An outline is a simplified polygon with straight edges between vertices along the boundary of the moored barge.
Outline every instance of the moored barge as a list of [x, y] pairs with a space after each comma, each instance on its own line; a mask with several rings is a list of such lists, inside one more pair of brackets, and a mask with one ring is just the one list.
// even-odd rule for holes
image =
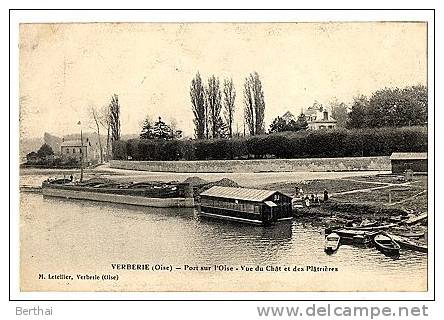
[[59, 197], [67, 199], [72, 199], [87, 200], [125, 204], [152, 207], [194, 207], [194, 202], [193, 193], [189, 184], [179, 183], [146, 182], [136, 183], [128, 183], [106, 182], [94, 180], [83, 182], [73, 182], [67, 179], [57, 179], [53, 180], [47, 180], [42, 183], [42, 192], [44, 196]]
[[292, 198], [280, 192], [276, 191], [232, 187], [214, 186], [200, 194], [200, 204], [201, 208], [200, 213], [202, 216], [259, 225], [266, 225], [277, 221], [288, 220], [292, 219]]

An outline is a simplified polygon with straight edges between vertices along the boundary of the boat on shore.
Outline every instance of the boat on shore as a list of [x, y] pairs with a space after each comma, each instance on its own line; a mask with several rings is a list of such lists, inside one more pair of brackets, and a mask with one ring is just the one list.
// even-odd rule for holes
[[424, 238], [425, 234], [425, 232], [421, 231], [415, 231], [400, 229], [392, 229], [391, 232], [394, 235], [407, 238], [411, 238], [415, 239]]
[[51, 179], [45, 180], [42, 184], [42, 192], [43, 196], [56, 197], [68, 199], [88, 200], [124, 204], [152, 207], [194, 207], [194, 200], [192, 190], [188, 184], [180, 183], [149, 182], [131, 183], [120, 183], [108, 180], [100, 179], [93, 179], [82, 182], [76, 182], [64, 178], [62, 179]]
[[413, 216], [402, 222], [405, 223], [407, 225], [412, 225], [423, 221], [427, 219], [428, 217], [428, 213], [426, 212], [417, 216]]
[[[352, 242], [354, 244], [367, 244], [372, 242], [373, 238], [373, 237], [378, 233], [373, 231], [357, 230], [353, 230], [342, 228], [343, 229], [339, 229], [331, 230], [332, 233], [335, 233], [339, 235], [341, 239], [348, 242]], [[327, 234], [328, 230], [326, 230]]]
[[392, 223], [390, 224], [375, 226], [363, 226], [365, 227], [357, 226], [349, 227], [345, 226], [344, 229], [353, 230], [371, 231], [375, 231], [386, 230], [393, 227], [397, 225], [396, 223]]
[[336, 233], [332, 233], [328, 235], [327, 235], [325, 239], [324, 248], [325, 252], [329, 253], [333, 253], [334, 252], [338, 249], [340, 241], [340, 236]]
[[404, 237], [399, 236], [391, 234], [388, 234], [391, 238], [399, 244], [401, 248], [409, 249], [411, 250], [423, 252], [428, 252], [428, 247], [426, 244], [416, 240], [404, 238]]
[[374, 238], [374, 243], [376, 248], [383, 253], [389, 255], [399, 255], [400, 246], [390, 235], [383, 233], [378, 233]]

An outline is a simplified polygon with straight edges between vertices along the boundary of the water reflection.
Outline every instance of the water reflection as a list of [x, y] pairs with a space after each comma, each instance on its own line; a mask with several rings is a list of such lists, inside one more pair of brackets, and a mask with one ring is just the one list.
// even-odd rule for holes
[[235, 266], [273, 264], [306, 266], [311, 265], [336, 267], [343, 272], [358, 277], [371, 277], [403, 282], [407, 279], [426, 278], [427, 254], [404, 250], [396, 260], [381, 253], [373, 247], [360, 247], [343, 243], [333, 255], [327, 255], [324, 251], [324, 227], [321, 223], [295, 220], [291, 222], [281, 222], [269, 227], [255, 226], [200, 217], [196, 210], [185, 208], [151, 208], [77, 200], [65, 200], [57, 198], [43, 198], [40, 194], [21, 193], [21, 248], [24, 261], [44, 269], [45, 265], [68, 265], [81, 269], [93, 266], [119, 262], [137, 262], [200, 265], [226, 264]]

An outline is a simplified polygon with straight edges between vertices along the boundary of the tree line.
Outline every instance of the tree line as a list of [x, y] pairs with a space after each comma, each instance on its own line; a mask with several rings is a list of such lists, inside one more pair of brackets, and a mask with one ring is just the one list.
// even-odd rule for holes
[[[195, 128], [195, 138], [200, 139], [232, 138], [233, 134], [234, 116], [235, 112], [236, 90], [232, 78], [224, 79], [222, 85], [218, 77], [211, 75], [205, 84], [199, 72], [197, 72], [190, 85], [190, 92], [191, 104], [194, 117], [193, 121]], [[254, 72], [245, 78], [243, 89], [244, 121], [251, 136], [264, 133], [265, 129], [264, 123], [265, 105], [264, 94], [261, 81], [257, 72]]]
[[[376, 140], [368, 138], [374, 133], [370, 131], [346, 134], [347, 130], [380, 128], [417, 127], [412, 131], [396, 131], [385, 129], [374, 135], [386, 142], [390, 139], [401, 141], [408, 136], [417, 142], [412, 151], [423, 150], [427, 143], [426, 138], [427, 132], [417, 128], [427, 124], [427, 87], [422, 85], [399, 88], [386, 88], [376, 91], [369, 97], [361, 95], [354, 98], [351, 106], [334, 99], [329, 103], [330, 110], [339, 127], [346, 131], [329, 130], [324, 133], [316, 133], [277, 138], [275, 134], [282, 132], [305, 132], [308, 126], [307, 118], [302, 112], [297, 118], [277, 117], [271, 124], [268, 132], [270, 139], [263, 138], [265, 133], [264, 115], [265, 111], [264, 91], [259, 75], [255, 71], [244, 79], [243, 92], [244, 130], [247, 129], [250, 137], [246, 140], [233, 139], [235, 146], [222, 142], [231, 140], [236, 136], [233, 129], [237, 93], [232, 78], [225, 78], [222, 82], [213, 74], [205, 82], [198, 71], [190, 83], [190, 95], [196, 141], [200, 141], [204, 144], [193, 144], [188, 151], [187, 143], [168, 141], [181, 138], [182, 132], [176, 129], [175, 120], [168, 124], [159, 117], [157, 121], [152, 121], [148, 116], [144, 121], [140, 135], [141, 143], [134, 140], [128, 143], [116, 144], [119, 149], [117, 159], [127, 153], [134, 159], [194, 159], [217, 158], [219, 151], [223, 159], [250, 157], [252, 151], [244, 151], [252, 146], [259, 154], [253, 154], [254, 158], [270, 155], [274, 157], [319, 156], [317, 152], [311, 150], [320, 143], [317, 139], [326, 139], [331, 142], [339, 137], [346, 137], [340, 147], [331, 144], [323, 146], [323, 156], [356, 155], [376, 155], [387, 154], [387, 150], [373, 151], [367, 143], [374, 145]], [[107, 130], [108, 142], [118, 141], [120, 137], [120, 106], [117, 95], [113, 95], [110, 103], [105, 110], [106, 116], [98, 119], [106, 119], [109, 123], [100, 120]], [[280, 152], [281, 148], [301, 146], [298, 140], [308, 142], [311, 147], [302, 154], [300, 150], [287, 155], [285, 150]], [[356, 137], [360, 143], [351, 149], [345, 145], [351, 144]], [[274, 150], [271, 154], [265, 145], [272, 142]], [[241, 155], [235, 156], [236, 150], [242, 150]], [[399, 150], [410, 150], [407, 146]], [[389, 151], [397, 150], [394, 146]], [[253, 139], [258, 135], [259, 140]], [[150, 152], [144, 156], [144, 152]]]
[[[337, 127], [350, 129], [392, 127], [415, 126], [422, 126], [427, 125], [428, 111], [427, 87], [423, 85], [417, 85], [403, 88], [386, 88], [378, 90], [369, 97], [363, 95], [355, 96], [350, 106], [333, 98], [328, 104], [329, 109], [333, 118], [336, 122]], [[292, 131], [293, 132], [307, 129], [307, 121], [305, 116], [302, 112], [296, 120], [279, 116], [274, 119], [270, 126], [269, 133]]]
[[355, 97], [351, 107], [351, 111], [348, 113], [347, 128], [368, 128], [391, 127], [396, 127], [420, 125], [426, 125], [428, 116], [428, 102], [427, 87], [423, 85], [416, 85], [403, 88], [384, 88], [373, 93], [369, 98], [363, 95]]
[[242, 137], [233, 137], [233, 139], [205, 139], [183, 140], [141, 139], [132, 139], [125, 141], [117, 141], [113, 150], [115, 160], [127, 160], [130, 156], [131, 160], [150, 161], [155, 160], [159, 161], [192, 160], [224, 160], [237, 159], [241, 160], [252, 159], [279, 158], [286, 159], [297, 158], [387, 156], [394, 152], [427, 152], [427, 128], [422, 126], [413, 126], [411, 127], [394, 127], [355, 129], [313, 130], [301, 130], [297, 132], [276, 133]]

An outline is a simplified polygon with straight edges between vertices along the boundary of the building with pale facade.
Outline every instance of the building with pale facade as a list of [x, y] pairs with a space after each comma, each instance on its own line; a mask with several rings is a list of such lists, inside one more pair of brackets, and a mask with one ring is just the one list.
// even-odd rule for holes
[[81, 140], [73, 140], [63, 141], [61, 144], [61, 157], [63, 161], [76, 160], [74, 161], [80, 162], [82, 157], [83, 152], [83, 159], [85, 163], [94, 163], [99, 160], [99, 156], [96, 149], [89, 140], [87, 137], [83, 142], [83, 144]]
[[313, 130], [327, 129], [331, 129], [336, 128], [337, 122], [331, 115], [330, 111], [322, 106], [323, 105], [316, 102], [306, 110], [304, 114], [305, 114], [308, 125], [308, 129]]

